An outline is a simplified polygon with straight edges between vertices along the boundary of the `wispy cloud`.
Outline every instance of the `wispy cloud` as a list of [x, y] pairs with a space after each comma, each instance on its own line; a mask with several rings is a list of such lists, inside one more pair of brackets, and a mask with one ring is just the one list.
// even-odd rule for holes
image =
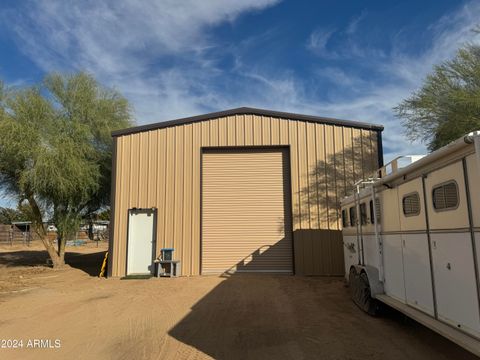
[[331, 50], [327, 47], [330, 40], [332, 36], [335, 32], [335, 30], [329, 29], [315, 29], [310, 35], [306, 45], [307, 48], [318, 56], [329, 59], [335, 59], [339, 57], [339, 56], [336, 52]]
[[320, 58], [328, 60], [351, 59], [360, 57], [367, 58], [384, 58], [385, 54], [384, 50], [366, 45], [360, 45], [358, 41], [362, 38], [357, 34], [357, 30], [361, 22], [368, 15], [364, 10], [361, 14], [355, 17], [347, 24], [345, 28], [337, 29], [325, 28], [319, 27], [311, 32], [306, 42], [306, 49]]
[[362, 11], [360, 14], [352, 19], [347, 26], [345, 32], [348, 34], [354, 34], [357, 30], [359, 23], [364, 20], [367, 14], [367, 12], [366, 11]]
[[221, 71], [216, 65], [215, 59], [209, 56], [209, 51], [218, 46], [212, 38], [210, 30], [215, 26], [234, 21], [244, 13], [260, 11], [276, 4], [279, 0], [256, 0], [234, 1], [211, 0], [199, 1], [178, 1], [174, 0], [141, 2], [133, 0], [119, 2], [114, 0], [104, 1], [85, 0], [72, 3], [61, 0], [53, 0], [46, 2], [29, 1], [19, 10], [2, 12], [0, 19], [11, 28], [19, 48], [44, 71], [61, 71], [84, 70], [92, 73], [105, 84], [116, 87], [130, 99], [134, 105], [140, 122], [154, 121], [174, 116], [182, 116], [205, 110], [205, 100], [210, 96], [214, 99], [214, 89], [204, 89], [211, 79], [217, 77]]
[[[87, 70], [107, 85], [116, 87], [134, 103], [138, 123], [145, 123], [245, 105], [373, 122], [385, 125], [384, 141], [387, 159], [404, 152], [424, 152], [424, 145], [407, 143], [398, 120], [394, 118], [392, 108], [419, 86], [434, 64], [453, 56], [458, 46], [467, 41], [477, 41], [472, 30], [480, 17], [480, 4], [474, 0], [426, 28], [423, 35], [430, 39], [430, 44], [421, 53], [411, 54], [409, 40], [401, 30], [391, 41], [391, 50], [386, 51], [369, 42], [360, 40], [369, 13], [363, 11], [342, 29], [317, 27], [304, 41], [305, 47], [320, 60], [307, 75], [301, 76], [293, 69], [274, 66], [259, 59], [250, 63], [242, 54], [271, 41], [278, 34], [274, 31], [267, 31], [234, 44], [220, 43], [212, 30], [218, 26], [233, 23], [244, 14], [262, 11], [276, 4], [277, 0], [224, 1], [220, 0], [143, 2], [133, 1], [103, 1], [85, 0], [72, 3], [59, 0], [45, 2], [28, 1], [19, 11], [0, 14], [1, 19], [11, 30], [20, 49], [44, 71], [63, 70]], [[337, 60], [353, 60], [357, 66], [353, 68], [341, 66]], [[220, 65], [228, 56], [232, 66]]]
[[[420, 87], [427, 74], [432, 71], [433, 66], [454, 56], [458, 48], [467, 42], [480, 42], [480, 36], [471, 30], [480, 22], [480, 3], [471, 0], [456, 12], [443, 17], [425, 29], [424, 35], [431, 39], [430, 44], [422, 53], [412, 54], [409, 44], [410, 40], [401, 31], [392, 38], [392, 50], [387, 53], [382, 50], [354, 44], [353, 38], [348, 37], [330, 48], [329, 53], [334, 53], [339, 57], [352, 57], [359, 65], [362, 71], [347, 73], [339, 67], [327, 65], [316, 70], [316, 75], [330, 82], [332, 89], [327, 100], [317, 103], [317, 108], [330, 115], [356, 118], [385, 124], [384, 140], [386, 160], [402, 154], [411, 153], [422, 153], [426, 151], [424, 144], [418, 143], [411, 144], [406, 140], [400, 121], [394, 117], [392, 108]], [[353, 34], [351, 25], [355, 23], [355, 31], [361, 19], [350, 23], [344, 33]], [[343, 47], [349, 49], [347, 54], [335, 50]], [[319, 34], [322, 30], [316, 29], [312, 34]]]

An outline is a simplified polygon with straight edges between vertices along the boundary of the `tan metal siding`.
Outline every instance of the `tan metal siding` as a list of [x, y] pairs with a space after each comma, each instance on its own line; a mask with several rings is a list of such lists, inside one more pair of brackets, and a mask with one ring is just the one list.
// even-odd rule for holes
[[236, 116], [235, 117], [235, 121], [236, 141], [235, 145], [239, 146], [244, 145], [245, 141], [244, 135], [245, 133], [245, 125], [244, 116], [240, 115]]
[[175, 164], [174, 169], [175, 173], [174, 180], [174, 200], [172, 212], [174, 217], [173, 239], [172, 247], [177, 250], [176, 256], [181, 259], [184, 251], [183, 244], [183, 194], [184, 196], [183, 187], [184, 175], [183, 171], [184, 155], [184, 136], [185, 126], [174, 128], [176, 133], [175, 140]]
[[324, 125], [320, 124], [315, 124], [316, 140], [316, 157], [317, 161], [315, 169], [316, 175], [317, 188], [315, 190], [317, 193], [316, 202], [318, 210], [319, 223], [317, 229], [328, 229], [328, 220], [327, 216], [328, 210], [326, 203], [327, 195], [326, 178], [326, 174], [327, 170], [326, 167], [327, 161], [325, 155], [325, 132]]
[[[302, 229], [294, 232], [295, 242], [295, 270], [297, 275], [344, 276], [344, 265], [342, 232], [334, 230], [326, 230]], [[300, 261], [299, 265], [296, 261]]]
[[192, 192], [192, 235], [190, 243], [191, 249], [191, 258], [183, 261], [190, 261], [190, 266], [187, 265], [184, 269], [186, 274], [196, 274], [199, 267], [200, 261], [199, 257], [200, 251], [200, 224], [201, 220], [200, 215], [200, 198], [201, 184], [200, 180], [201, 168], [200, 150], [201, 144], [201, 123], [193, 123], [193, 132], [192, 151], [193, 163], [191, 180]]
[[[184, 195], [183, 200], [183, 217], [182, 230], [183, 236], [182, 259], [191, 259], [191, 248], [190, 243], [192, 236], [192, 197], [193, 185], [191, 181], [183, 181], [183, 191]], [[184, 144], [185, 149], [184, 160], [184, 167], [183, 171], [184, 175], [184, 179], [192, 179], [193, 160], [192, 151], [193, 133], [193, 124], [189, 124], [185, 125]]]
[[311, 123], [306, 123], [306, 147], [307, 145], [306, 154], [307, 184], [308, 189], [313, 189], [308, 196], [309, 220], [309, 228], [318, 228], [318, 208], [316, 198], [318, 197], [317, 180], [315, 169], [317, 163], [316, 150], [316, 143], [315, 124]]
[[[320, 243], [325, 236], [320, 230], [339, 230], [337, 202], [360, 176], [370, 173], [371, 167], [378, 167], [376, 131], [354, 129], [349, 127], [329, 125], [264, 116], [237, 115], [147, 131], [141, 133], [124, 135], [117, 137], [116, 180], [112, 272], [114, 276], [125, 275], [127, 209], [134, 207], [156, 207], [158, 211], [157, 234], [157, 251], [164, 247], [175, 246], [175, 257], [182, 260], [182, 274], [195, 275], [200, 273], [200, 152], [201, 147], [257, 145], [261, 146], [285, 145], [290, 147], [291, 188], [294, 230], [318, 230], [317, 236], [309, 237], [307, 249], [313, 249], [314, 253], [318, 253], [317, 249], [328, 249], [327, 244]], [[296, 257], [296, 269], [300, 269], [308, 251], [304, 251]], [[294, 233], [294, 242], [301, 244], [303, 237]], [[335, 236], [331, 237], [324, 241], [334, 241]], [[318, 270], [323, 265], [316, 264]]]
[[[165, 246], [165, 241], [166, 235], [165, 231], [166, 227], [166, 216], [163, 216], [165, 214], [166, 194], [167, 171], [166, 167], [167, 149], [167, 131], [156, 132], [158, 144], [158, 153], [157, 176], [148, 180], [155, 184], [157, 189], [157, 194], [156, 201], [152, 201], [150, 204], [157, 207], [158, 209], [157, 217], [157, 250]], [[159, 217], [158, 214], [163, 214]]]
[[[167, 135], [166, 142], [166, 161], [165, 168], [166, 166], [165, 200], [165, 204], [163, 216], [165, 217], [165, 230], [161, 247], [173, 247], [175, 243], [174, 238], [175, 203], [174, 201], [175, 189], [175, 132], [176, 128], [166, 128]], [[177, 256], [178, 252], [174, 255]]]
[[267, 145], [271, 145], [271, 118], [269, 117], [263, 117], [262, 126], [262, 144]]
[[294, 228], [301, 227], [302, 217], [301, 201], [300, 198], [302, 195], [301, 189], [299, 185], [299, 177], [298, 154], [299, 150], [298, 143], [297, 122], [288, 122], [288, 140], [291, 147], [290, 149], [291, 167], [291, 183], [292, 203], [294, 222]]
[[309, 202], [310, 192], [304, 190], [309, 189], [308, 180], [309, 174], [308, 170], [307, 157], [307, 145], [306, 122], [298, 122], [296, 128], [297, 126], [298, 168], [298, 174], [306, 174], [303, 176], [298, 176], [298, 184], [301, 193], [299, 198], [300, 204], [299, 202], [300, 224], [301, 228], [310, 228], [310, 209]]
[[327, 162], [326, 165], [326, 188], [327, 200], [325, 204], [327, 208], [327, 213], [328, 229], [337, 229], [337, 223], [336, 204], [337, 198], [336, 175], [336, 170], [334, 140], [334, 127], [330, 125], [325, 125], [325, 149]]
[[287, 163], [288, 157], [285, 150], [231, 150], [233, 151], [207, 152], [202, 155], [202, 273], [222, 273], [226, 271], [249, 271], [292, 272], [292, 244], [289, 202]]

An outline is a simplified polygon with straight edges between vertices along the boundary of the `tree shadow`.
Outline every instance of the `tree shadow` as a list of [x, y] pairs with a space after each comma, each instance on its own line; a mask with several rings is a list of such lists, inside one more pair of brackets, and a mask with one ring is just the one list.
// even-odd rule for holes
[[[43, 266], [48, 267], [47, 260], [50, 259], [46, 250], [21, 250], [19, 251], [4, 252], [0, 253], [0, 267], [28, 267]], [[105, 253], [105, 251], [101, 251], [90, 253], [81, 253], [68, 251], [65, 255], [65, 263], [74, 268], [81, 270], [91, 276], [98, 276], [99, 274], [102, 263]]]
[[353, 193], [354, 184], [358, 181], [370, 177], [375, 173], [379, 166], [378, 150], [376, 144], [377, 139], [370, 135], [352, 138], [349, 145], [342, 147], [340, 151], [330, 153], [317, 161], [302, 175], [304, 179], [304, 185], [294, 196], [293, 217], [294, 239], [296, 274], [303, 275], [344, 276], [344, 261], [340, 202], [344, 197]]
[[89, 253], [85, 253], [67, 252], [65, 255], [65, 262], [72, 267], [81, 270], [91, 276], [97, 277], [99, 275], [105, 254], [106, 251], [101, 251]]
[[372, 142], [371, 137], [360, 136], [352, 139], [351, 144], [342, 148], [342, 150], [328, 154], [323, 158], [319, 160], [302, 176], [306, 178], [306, 184], [294, 196], [298, 197], [293, 210], [293, 221], [295, 229], [303, 229], [308, 228], [312, 229], [341, 230], [340, 215], [340, 203], [343, 198], [353, 193], [354, 184], [358, 181], [372, 176], [380, 166], [376, 144]]
[[19, 250], [21, 251], [1, 252], [0, 255], [0, 267], [18, 267], [23, 266], [27, 267], [40, 266], [47, 266], [47, 259], [50, 259], [46, 250]]

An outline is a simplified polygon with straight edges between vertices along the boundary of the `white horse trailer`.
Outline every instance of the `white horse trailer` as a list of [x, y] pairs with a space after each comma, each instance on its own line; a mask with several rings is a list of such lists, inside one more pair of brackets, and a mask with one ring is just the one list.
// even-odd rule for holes
[[387, 304], [453, 341], [480, 357], [480, 285], [479, 281], [480, 239], [480, 132], [476, 131], [402, 168], [398, 159], [380, 169], [373, 177], [356, 183], [354, 194], [342, 200], [342, 217], [346, 278], [349, 283], [353, 300], [363, 310], [373, 315], [379, 309], [379, 302]]

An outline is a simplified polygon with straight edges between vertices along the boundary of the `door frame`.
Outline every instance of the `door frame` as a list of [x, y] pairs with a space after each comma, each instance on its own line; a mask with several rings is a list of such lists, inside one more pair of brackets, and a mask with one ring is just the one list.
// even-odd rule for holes
[[[158, 210], [156, 207], [148, 208], [138, 208], [134, 207], [127, 210], [127, 221], [126, 242], [125, 271], [125, 275], [128, 276], [128, 272], [129, 240], [130, 218], [130, 213], [134, 211], [152, 211], [153, 215], [153, 228], [152, 233], [153, 231], [152, 250], [152, 266], [156, 257], [157, 249], [157, 214]], [[150, 274], [154, 274], [154, 270], [152, 267]]]
[[291, 238], [291, 250], [292, 268], [291, 275], [295, 275], [295, 254], [294, 245], [293, 212], [293, 205], [291, 171], [291, 145], [247, 145], [245, 146], [202, 146], [200, 149], [200, 230], [199, 259], [199, 274], [202, 275], [203, 263], [203, 176], [203, 155], [206, 153], [219, 152], [217, 153], [238, 152], [245, 150], [271, 150], [284, 151], [286, 158], [287, 156], [286, 162], [287, 166], [284, 170], [286, 179], [286, 187], [287, 187], [285, 196], [288, 200], [288, 204], [285, 204], [284, 212], [289, 214]]

